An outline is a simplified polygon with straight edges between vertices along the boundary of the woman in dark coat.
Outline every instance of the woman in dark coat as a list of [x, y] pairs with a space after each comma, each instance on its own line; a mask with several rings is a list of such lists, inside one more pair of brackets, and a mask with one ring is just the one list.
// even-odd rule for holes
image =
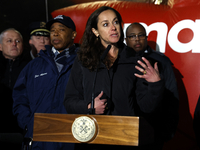
[[[68, 113], [79, 114], [88, 114], [88, 113], [109, 115], [132, 116], [138, 116], [140, 111], [147, 113], [153, 113], [159, 106], [162, 99], [164, 84], [159, 75], [156, 62], [154, 67], [154, 69], [145, 58], [136, 57], [134, 51], [125, 46], [123, 42], [124, 38], [122, 27], [122, 19], [119, 13], [111, 7], [103, 6], [92, 13], [87, 22], [86, 28], [83, 36], [80, 50], [72, 68], [71, 73], [65, 92], [65, 97], [64, 104]], [[110, 149], [110, 146], [106, 145], [87, 145], [86, 143], [87, 149]], [[91, 102], [94, 97], [94, 111], [91, 111]], [[115, 147], [116, 149], [120, 147]]]

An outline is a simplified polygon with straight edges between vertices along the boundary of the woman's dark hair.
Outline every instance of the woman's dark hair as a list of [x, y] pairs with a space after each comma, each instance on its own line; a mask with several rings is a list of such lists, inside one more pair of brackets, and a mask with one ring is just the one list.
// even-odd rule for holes
[[78, 52], [78, 57], [80, 62], [81, 60], [82, 65], [92, 71], [94, 71], [97, 67], [99, 63], [100, 57], [103, 52], [105, 49], [105, 48], [101, 43], [99, 36], [98, 39], [92, 31], [92, 28], [95, 28], [97, 31], [98, 16], [99, 18], [100, 13], [104, 12], [102, 11], [110, 10], [114, 11], [118, 19], [120, 26], [121, 37], [120, 38], [117, 44], [118, 44], [118, 47], [121, 47], [123, 44], [124, 39], [124, 35], [122, 27], [122, 19], [120, 14], [119, 13], [119, 12], [112, 8], [107, 6], [102, 6], [93, 12], [90, 16], [87, 22], [86, 26], [81, 42], [80, 50]]

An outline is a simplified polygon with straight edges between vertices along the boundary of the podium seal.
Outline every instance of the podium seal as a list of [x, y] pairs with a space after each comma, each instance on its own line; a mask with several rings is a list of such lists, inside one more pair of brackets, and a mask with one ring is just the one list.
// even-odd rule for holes
[[80, 142], [89, 142], [93, 140], [96, 136], [97, 132], [97, 128], [96, 121], [94, 119], [87, 116], [82, 116], [77, 118], [76, 118], [72, 125], [71, 130], [72, 128], [72, 134], [76, 140], [78, 140]]

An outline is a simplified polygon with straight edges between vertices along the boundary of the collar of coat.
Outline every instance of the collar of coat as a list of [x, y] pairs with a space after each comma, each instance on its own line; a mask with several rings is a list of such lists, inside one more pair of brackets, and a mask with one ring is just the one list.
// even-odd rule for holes
[[[46, 50], [41, 51], [40, 50], [39, 55], [43, 55], [45, 52], [49, 57], [50, 55], [53, 59], [55, 56], [55, 55], [52, 50], [52, 46], [48, 45], [45, 45]], [[77, 52], [78, 48], [75, 44], [70, 47], [69, 48], [69, 53], [70, 55]]]
[[[119, 48], [118, 58], [116, 60], [114, 64], [137, 64], [137, 60], [141, 59], [141, 58], [140, 56], [136, 56], [136, 53], [132, 48], [128, 47], [124, 44], [123, 46]], [[105, 67], [105, 66], [102, 62], [100, 65], [100, 68]]]

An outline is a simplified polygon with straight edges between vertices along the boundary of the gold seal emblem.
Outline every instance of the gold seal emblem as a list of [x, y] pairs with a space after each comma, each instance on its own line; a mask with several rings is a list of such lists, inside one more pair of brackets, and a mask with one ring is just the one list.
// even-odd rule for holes
[[94, 119], [87, 116], [83, 116], [76, 118], [72, 125], [72, 134], [76, 140], [78, 140], [80, 142], [88, 142], [92, 140], [96, 137], [97, 131], [96, 121]]

